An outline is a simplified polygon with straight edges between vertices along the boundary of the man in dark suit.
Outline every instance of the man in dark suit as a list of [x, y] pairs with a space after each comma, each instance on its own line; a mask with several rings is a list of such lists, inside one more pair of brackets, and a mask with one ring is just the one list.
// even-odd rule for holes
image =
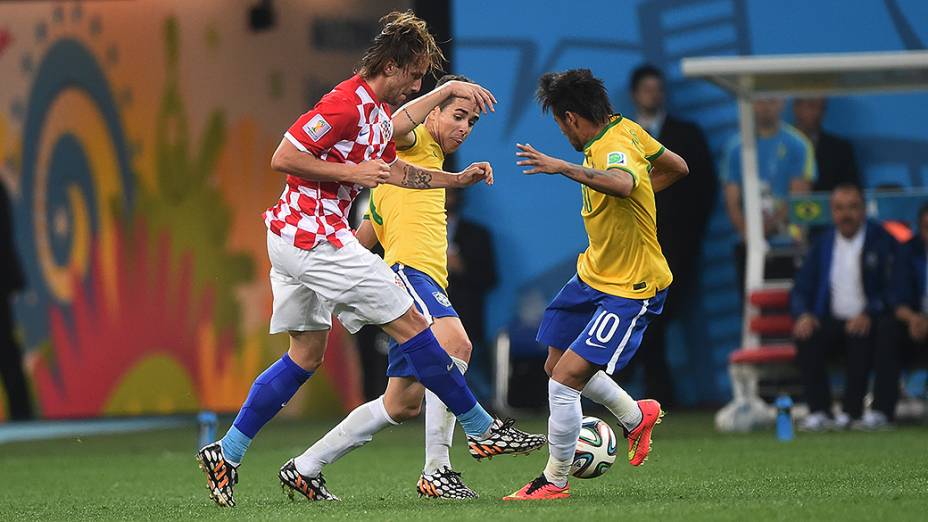
[[635, 120], [662, 144], [685, 158], [691, 173], [679, 182], [655, 195], [657, 211], [658, 239], [674, 277], [670, 291], [674, 298], [667, 300], [663, 313], [651, 326], [648, 335], [648, 348], [642, 351], [636, 360], [643, 364], [647, 395], [667, 404], [673, 401], [672, 381], [666, 358], [666, 325], [679, 316], [695, 290], [698, 267], [706, 226], [715, 203], [718, 184], [710, 151], [702, 132], [696, 125], [668, 114], [665, 105], [664, 77], [660, 70], [650, 65], [642, 65], [633, 71], [630, 81], [630, 93], [636, 109]]
[[831, 191], [837, 186], [844, 184], [851, 184], [862, 187], [862, 181], [852, 145], [848, 140], [823, 131], [822, 124], [826, 108], [826, 100], [822, 98], [801, 98], [793, 101], [793, 109], [796, 127], [804, 133], [813, 144], [815, 151], [815, 155], [818, 177], [813, 186], [813, 191]]
[[[821, 233], [812, 245], [795, 279], [790, 301], [791, 312], [795, 320], [794, 333], [797, 349], [797, 361], [810, 413], [798, 427], [808, 431], [819, 431], [829, 428], [845, 428], [874, 429], [887, 425], [887, 416], [875, 411], [864, 414], [864, 400], [875, 354], [885, 352], [886, 348], [877, 345], [884, 336], [878, 336], [877, 328], [891, 312], [890, 272], [898, 245], [879, 223], [867, 221], [863, 193], [853, 183], [835, 187], [831, 196], [831, 210], [834, 224]], [[846, 360], [846, 380], [842, 413], [831, 418], [831, 393], [826, 364], [830, 354], [842, 354]], [[885, 386], [875, 390], [875, 404], [884, 404]]]
[[24, 288], [24, 279], [13, 242], [11, 211], [10, 204], [4, 183], [0, 180], [0, 375], [6, 392], [9, 418], [13, 420], [24, 420], [32, 418], [33, 414], [29, 393], [24, 373], [20, 348], [14, 336], [13, 314], [11, 304], [12, 295]]
[[448, 224], [448, 291], [465, 329], [474, 345], [473, 356], [488, 364], [490, 360], [486, 352], [487, 336], [485, 325], [485, 311], [486, 295], [496, 286], [497, 278], [494, 249], [490, 232], [486, 227], [461, 217], [459, 212], [464, 194], [460, 190], [446, 189], [446, 205]]
[[919, 209], [914, 237], [900, 247], [895, 259], [892, 277], [892, 295], [893, 315], [887, 316], [879, 332], [885, 339], [875, 357], [874, 408], [888, 422], [893, 422], [900, 391], [899, 382], [902, 368], [920, 360], [928, 359], [928, 203]]

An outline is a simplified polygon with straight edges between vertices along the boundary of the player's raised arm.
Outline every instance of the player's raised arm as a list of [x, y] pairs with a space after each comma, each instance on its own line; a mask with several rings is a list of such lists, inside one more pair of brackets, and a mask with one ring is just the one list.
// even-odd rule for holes
[[457, 80], [452, 80], [440, 86], [428, 93], [403, 105], [394, 113], [392, 120], [394, 131], [394, 135], [398, 145], [402, 146], [412, 142], [413, 138], [409, 135], [415, 127], [423, 122], [430, 111], [449, 98], [454, 97], [464, 98], [473, 100], [479, 109], [485, 113], [495, 110], [493, 105], [498, 102], [490, 91], [476, 83]]
[[629, 196], [637, 183], [632, 174], [625, 170], [600, 170], [581, 166], [541, 153], [529, 144], [516, 144], [520, 151], [515, 154], [522, 159], [515, 164], [529, 168], [522, 172], [529, 175], [538, 173], [553, 174], [561, 174], [567, 177], [605, 194], [624, 198]]
[[383, 182], [405, 188], [418, 189], [453, 188], [463, 188], [484, 180], [488, 186], [493, 184], [493, 170], [489, 163], [485, 162], [473, 163], [459, 173], [452, 173], [439, 170], [424, 169], [398, 159], [392, 164], [390, 176]]
[[651, 160], [652, 169], [650, 172], [651, 181], [654, 192], [659, 192], [667, 188], [689, 174], [688, 165], [682, 157], [668, 149], [664, 149], [659, 156]]

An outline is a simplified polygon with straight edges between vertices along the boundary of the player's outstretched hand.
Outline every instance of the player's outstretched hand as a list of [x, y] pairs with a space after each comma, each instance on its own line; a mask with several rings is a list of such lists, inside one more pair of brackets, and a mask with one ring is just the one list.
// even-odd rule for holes
[[498, 102], [492, 93], [487, 89], [478, 84], [454, 80], [447, 83], [444, 88], [450, 89], [450, 96], [470, 99], [474, 101], [483, 113], [491, 112], [495, 112], [494, 104]]
[[390, 166], [380, 158], [376, 160], [365, 161], [355, 165], [355, 175], [353, 181], [367, 188], [373, 188], [385, 182], [389, 179], [391, 172]]
[[538, 173], [557, 174], [564, 170], [564, 161], [557, 158], [552, 157], [540, 152], [529, 144], [521, 144], [517, 143], [516, 145], [519, 150], [515, 155], [523, 159], [515, 164], [519, 166], [532, 167], [522, 172], [529, 175]]
[[456, 178], [459, 182], [459, 187], [466, 187], [484, 180], [487, 185], [492, 185], [494, 181], [493, 176], [493, 170], [491, 166], [488, 162], [477, 162], [471, 164], [465, 169], [458, 174]]

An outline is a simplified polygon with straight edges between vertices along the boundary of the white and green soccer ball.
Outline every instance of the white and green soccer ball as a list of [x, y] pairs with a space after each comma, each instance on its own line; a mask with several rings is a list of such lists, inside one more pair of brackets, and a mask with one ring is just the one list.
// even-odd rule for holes
[[594, 478], [602, 475], [615, 463], [617, 452], [617, 441], [615, 433], [607, 423], [595, 417], [584, 417], [571, 470], [573, 476], [579, 478]]

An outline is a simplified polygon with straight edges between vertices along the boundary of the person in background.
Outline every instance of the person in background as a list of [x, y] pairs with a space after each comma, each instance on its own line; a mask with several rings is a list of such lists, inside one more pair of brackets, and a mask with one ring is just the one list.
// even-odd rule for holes
[[899, 397], [899, 380], [903, 363], [919, 357], [924, 359], [928, 351], [928, 203], [919, 209], [916, 234], [898, 250], [892, 275], [893, 316], [886, 318], [886, 324], [880, 331], [887, 336], [875, 360], [874, 409], [888, 423], [893, 422], [896, 407]]
[[707, 224], [716, 201], [718, 185], [711, 153], [703, 133], [695, 124], [675, 117], [666, 110], [665, 82], [663, 73], [653, 65], [645, 64], [632, 71], [629, 87], [636, 112], [635, 120], [662, 144], [685, 158], [689, 168], [689, 175], [668, 188], [655, 194], [658, 226], [657, 234], [659, 243], [674, 277], [674, 284], [670, 291], [673, 297], [666, 302], [663, 313], [652, 323], [649, 335], [649, 348], [641, 352], [640, 358], [633, 359], [633, 365], [640, 364], [644, 369], [645, 394], [666, 405], [673, 403], [673, 385], [667, 361], [666, 338], [667, 324], [678, 317], [685, 308], [696, 288], [698, 267]]
[[448, 245], [448, 290], [464, 328], [468, 333], [474, 348], [473, 353], [478, 361], [474, 366], [487, 368], [491, 361], [490, 354], [484, 348], [488, 346], [485, 322], [486, 296], [497, 284], [496, 260], [492, 237], [488, 229], [482, 225], [461, 216], [460, 211], [464, 201], [465, 191], [447, 188], [445, 204], [447, 215]]
[[826, 132], [822, 127], [822, 123], [826, 109], [826, 101], [823, 97], [816, 98], [801, 98], [793, 100], [793, 109], [795, 124], [813, 144], [818, 175], [813, 187], [814, 191], [832, 191], [837, 185], [850, 184], [863, 186], [852, 144], [847, 140], [839, 136]]
[[[810, 412], [800, 425], [800, 430], [819, 431], [832, 427], [870, 429], [886, 423], [876, 413], [863, 416], [863, 404], [875, 353], [884, 353], [885, 347], [877, 348], [877, 326], [889, 311], [889, 272], [898, 243], [877, 223], [866, 221], [864, 195], [856, 185], [844, 184], [834, 188], [831, 197], [831, 211], [834, 224], [817, 237], [796, 277], [790, 300], [801, 380]], [[833, 418], [830, 414], [832, 401], [826, 362], [827, 355], [844, 352], [846, 360], [846, 379], [843, 403], [843, 412]]]
[[[764, 234], [767, 239], [787, 233], [788, 212], [787, 199], [790, 195], [808, 193], [816, 179], [816, 169], [812, 144], [800, 131], [781, 120], [784, 101], [779, 99], [760, 99], [753, 102], [757, 141], [758, 176], [760, 184]], [[743, 290], [746, 258], [745, 233], [745, 217], [743, 213], [742, 193], [741, 142], [740, 135], [736, 134], [727, 144], [720, 166], [720, 178], [724, 186], [725, 207], [740, 240], [735, 249], [736, 267], [738, 274], [739, 288]], [[793, 258], [770, 258], [766, 264], [765, 273], [767, 278], [790, 278], [794, 274]]]
[[25, 283], [24, 278], [14, 246], [10, 203], [4, 182], [0, 181], [0, 373], [6, 394], [8, 407], [7, 413], [10, 420], [27, 420], [33, 417], [32, 405], [23, 366], [21, 350], [14, 334], [13, 311], [11, 305], [12, 295], [24, 289]]

